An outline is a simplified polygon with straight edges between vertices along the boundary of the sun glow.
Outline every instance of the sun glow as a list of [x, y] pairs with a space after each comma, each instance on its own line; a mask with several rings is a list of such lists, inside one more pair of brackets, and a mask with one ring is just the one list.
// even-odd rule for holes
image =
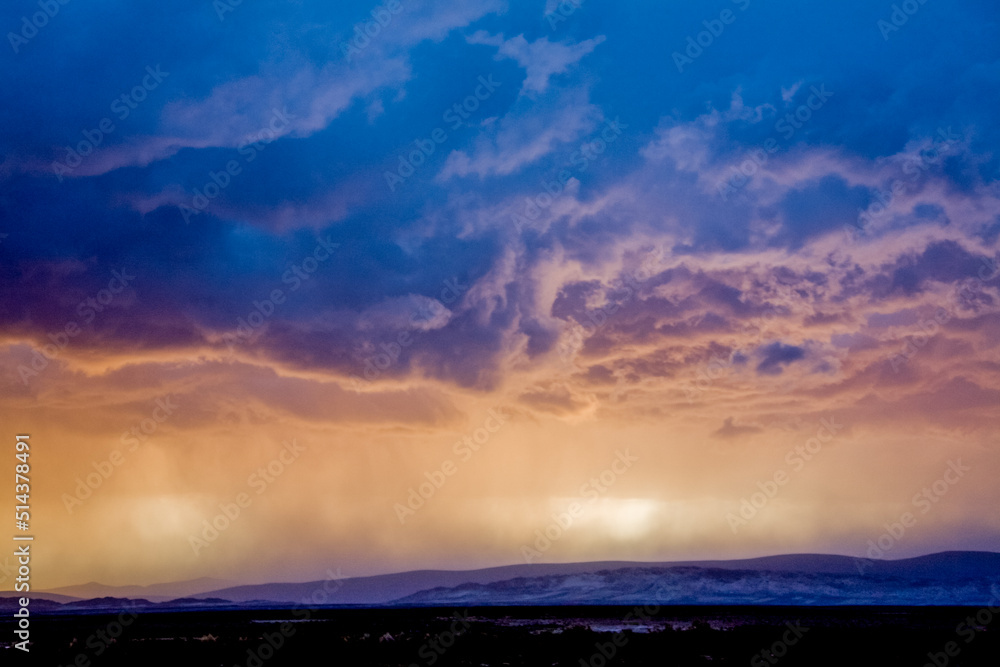
[[[606, 498], [598, 500], [587, 513], [593, 515], [593, 521], [601, 526], [606, 533], [613, 539], [620, 540], [630, 540], [639, 539], [647, 535], [657, 527], [659, 515], [662, 511], [662, 505], [659, 501], [639, 498], [625, 499]], [[588, 518], [585, 514], [584, 521]]]

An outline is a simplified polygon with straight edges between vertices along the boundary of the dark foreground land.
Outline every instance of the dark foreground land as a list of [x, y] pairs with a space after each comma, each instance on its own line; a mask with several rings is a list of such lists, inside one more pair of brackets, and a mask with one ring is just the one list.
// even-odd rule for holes
[[326, 665], [459, 666], [528, 665], [549, 666], [718, 665], [846, 666], [1000, 665], [1000, 623], [987, 608], [652, 607], [571, 607], [408, 609], [287, 609], [31, 616], [31, 655], [12, 649], [13, 619], [6, 614], [0, 621], [0, 661], [3, 665], [146, 666], [230, 666], [264, 667]]

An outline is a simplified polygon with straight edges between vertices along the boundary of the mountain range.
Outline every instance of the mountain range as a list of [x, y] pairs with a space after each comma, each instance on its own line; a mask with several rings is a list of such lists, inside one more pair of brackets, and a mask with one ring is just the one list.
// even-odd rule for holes
[[[115, 587], [92, 583], [32, 594], [32, 604], [46, 599], [45, 611], [81, 612], [133, 605], [153, 609], [224, 608], [341, 605], [426, 607], [443, 606], [672, 604], [677, 605], [979, 605], [1000, 603], [1000, 554], [994, 552], [946, 552], [901, 560], [871, 560], [832, 555], [792, 554], [740, 560], [651, 563], [616, 561], [583, 563], [515, 565], [468, 571], [424, 570], [392, 574], [304, 582], [225, 586], [226, 580], [202, 579], [149, 586]], [[14, 604], [14, 593], [0, 593], [0, 610]]]

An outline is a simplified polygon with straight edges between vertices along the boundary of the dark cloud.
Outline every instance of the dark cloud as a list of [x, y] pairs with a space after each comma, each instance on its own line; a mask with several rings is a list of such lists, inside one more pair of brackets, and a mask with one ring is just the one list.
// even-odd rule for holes
[[975, 278], [984, 258], [975, 256], [953, 241], [944, 241], [930, 244], [919, 256], [901, 258], [891, 273], [891, 290], [898, 289], [909, 295], [922, 290], [928, 281], [947, 283], [956, 282], [965, 278]]
[[858, 186], [851, 187], [839, 176], [826, 176], [818, 181], [789, 192], [779, 206], [781, 210], [784, 226], [781, 232], [772, 238], [772, 244], [799, 248], [807, 239], [832, 230], [839, 230], [856, 219], [859, 210], [864, 210], [870, 204], [870, 194], [864, 187]]
[[587, 369], [586, 373], [581, 374], [582, 379], [589, 384], [605, 385], [615, 383], [615, 377], [613, 371], [607, 367], [599, 364], [595, 364]]
[[518, 398], [519, 402], [537, 411], [562, 415], [566, 415], [577, 412], [586, 405], [575, 398], [566, 387], [553, 385], [553, 386], [523, 393]]
[[736, 424], [733, 417], [729, 417], [724, 420], [723, 426], [712, 433], [713, 437], [725, 439], [731, 439], [758, 433], [764, 430], [759, 427], [751, 425]]
[[758, 351], [758, 355], [761, 359], [756, 368], [758, 374], [777, 375], [782, 373], [786, 365], [805, 358], [805, 349], [794, 345], [786, 345], [776, 342], [763, 347]]

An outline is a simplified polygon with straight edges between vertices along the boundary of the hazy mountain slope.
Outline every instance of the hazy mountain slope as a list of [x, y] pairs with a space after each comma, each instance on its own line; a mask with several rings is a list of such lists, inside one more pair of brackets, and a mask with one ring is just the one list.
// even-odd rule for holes
[[425, 591], [397, 600], [395, 604], [418, 606], [475, 606], [540, 604], [561, 605], [565, 604], [622, 605], [655, 603], [663, 605], [739, 604], [746, 605], [984, 605], [1000, 594], [1000, 575], [950, 580], [871, 575], [739, 570], [712, 568], [671, 567], [667, 568], [627, 568], [589, 574], [536, 576], [486, 584], [471, 584]]
[[201, 593], [219, 588], [231, 583], [226, 580], [206, 577], [192, 580], [155, 584], [147, 586], [111, 586], [94, 582], [79, 585], [56, 588], [43, 592], [47, 594], [56, 594], [69, 596], [81, 599], [90, 599], [107, 597], [124, 598], [142, 598], [152, 601], [165, 601]]

